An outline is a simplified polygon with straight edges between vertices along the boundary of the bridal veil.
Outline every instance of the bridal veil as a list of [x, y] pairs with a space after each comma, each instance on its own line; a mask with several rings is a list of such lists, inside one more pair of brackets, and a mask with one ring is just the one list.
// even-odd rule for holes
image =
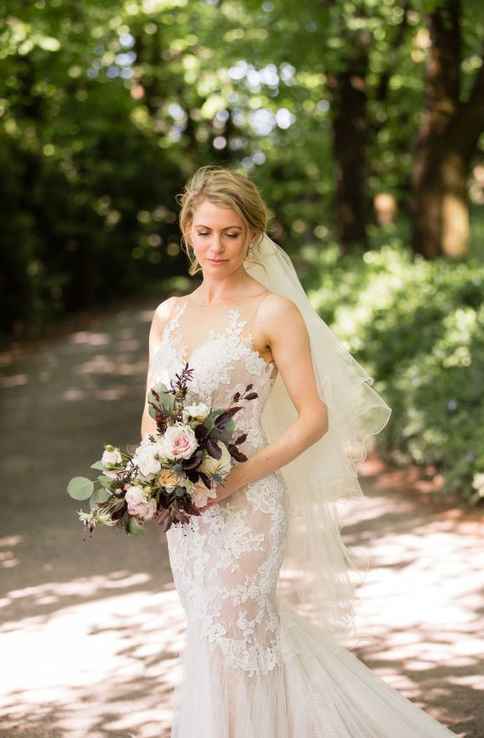
[[[305, 321], [309, 335], [313, 367], [320, 396], [327, 406], [329, 429], [324, 436], [280, 470], [288, 488], [289, 516], [289, 530], [280, 588], [282, 597], [288, 596], [291, 604], [340, 639], [355, 634], [355, 606], [357, 573], [363, 571], [367, 561], [351, 552], [342, 540], [339, 504], [344, 499], [364, 496], [357, 474], [357, 464], [366, 458], [374, 436], [384, 428], [391, 416], [391, 409], [372, 386], [374, 380], [354, 358], [312, 306], [302, 286], [289, 255], [265, 233], [255, 248], [256, 261], [249, 255], [243, 264], [246, 271], [272, 292], [287, 297], [297, 305]], [[297, 418], [297, 413], [279, 374], [264, 408], [262, 423], [269, 442], [275, 440]]]

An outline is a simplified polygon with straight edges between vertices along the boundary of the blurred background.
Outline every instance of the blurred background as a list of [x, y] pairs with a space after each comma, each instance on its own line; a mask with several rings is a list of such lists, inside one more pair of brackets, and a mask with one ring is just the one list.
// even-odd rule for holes
[[2, 12], [0, 75], [1, 253], [1, 332], [5, 341], [38, 334], [65, 316], [140, 294], [157, 296], [189, 288], [186, 259], [180, 248], [175, 197], [195, 168], [210, 161], [240, 168], [255, 180], [273, 213], [271, 234], [291, 254], [322, 315], [372, 371], [395, 411], [390, 445], [411, 459], [445, 465], [447, 486], [468, 498], [480, 495], [471, 485], [476, 473], [484, 473], [483, 415], [484, 339], [483, 323], [484, 249], [484, 6], [478, 1], [292, 2], [149, 0], [127, 2], [51, 0], [25, 3], [5, 1]]
[[[65, 655], [72, 646], [72, 623], [83, 622], [86, 650], [97, 633], [112, 633], [120, 661], [98, 663], [98, 692], [92, 696], [93, 662], [85, 663], [85, 681], [76, 682], [70, 666], [88, 652], [78, 645], [65, 664], [37, 673], [23, 660], [7, 691], [2, 738], [102, 736], [160, 736], [159, 695], [171, 694], [173, 667], [159, 639], [167, 620], [182, 634], [181, 616], [172, 593], [164, 550], [155, 531], [147, 531], [148, 548], [101, 530], [89, 546], [80, 543], [79, 524], [64, 489], [68, 480], [98, 458], [104, 442], [125, 443], [138, 441], [147, 363], [147, 337], [153, 309], [163, 298], [195, 289], [180, 242], [176, 196], [198, 166], [214, 162], [242, 170], [256, 182], [272, 213], [270, 234], [290, 254], [317, 310], [372, 375], [394, 414], [363, 470], [372, 507], [346, 531], [349, 542], [374, 549], [373, 614], [367, 618], [360, 654], [390, 680], [393, 663], [395, 684], [468, 736], [484, 736], [477, 636], [484, 612], [482, 522], [484, 483], [484, 6], [481, 0], [126, 0], [4, 0], [0, 8], [0, 352], [4, 517], [0, 560], [5, 576], [1, 599], [13, 662], [17, 653], [19, 621], [43, 670], [53, 652], [37, 651], [47, 628], [58, 640], [66, 607], [73, 614], [65, 633]], [[415, 611], [396, 626], [416, 587], [434, 599], [424, 607], [429, 627], [404, 647], [403, 631], [416, 633]], [[128, 675], [143, 690], [130, 708], [133, 722], [109, 722], [132, 692], [113, 673]], [[142, 636], [135, 628], [141, 610], [153, 628]], [[92, 603], [104, 602], [105, 631]], [[80, 722], [81, 706], [90, 705], [92, 721]], [[110, 610], [112, 589], [135, 600], [115, 599]], [[156, 686], [149, 706], [142, 695]], [[393, 580], [386, 579], [385, 567], [395, 567]], [[149, 640], [154, 672], [148, 675]], [[122, 659], [133, 653], [134, 670]], [[402, 589], [405, 566], [409, 590]]]

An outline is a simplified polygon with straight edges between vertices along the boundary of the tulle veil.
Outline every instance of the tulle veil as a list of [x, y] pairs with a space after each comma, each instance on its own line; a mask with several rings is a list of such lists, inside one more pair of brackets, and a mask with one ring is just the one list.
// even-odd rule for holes
[[[357, 464], [365, 459], [376, 435], [387, 425], [392, 410], [372, 386], [374, 380], [354, 358], [312, 306], [288, 254], [265, 233], [254, 250], [244, 261], [246, 271], [272, 292], [285, 296], [297, 305], [305, 321], [309, 335], [313, 365], [320, 396], [328, 407], [329, 430], [322, 438], [280, 470], [288, 488], [289, 512], [289, 529], [286, 552], [280, 580], [280, 596], [340, 640], [356, 635], [355, 614], [356, 584], [368, 567], [368, 559], [364, 553], [356, 555], [343, 542], [340, 504], [343, 500], [364, 496], [357, 472]], [[298, 415], [279, 374], [264, 408], [262, 423], [269, 442], [275, 440]]]

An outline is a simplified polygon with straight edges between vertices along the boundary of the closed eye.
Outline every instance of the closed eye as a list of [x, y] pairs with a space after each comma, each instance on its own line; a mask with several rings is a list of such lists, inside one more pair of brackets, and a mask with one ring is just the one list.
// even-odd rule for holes
[[[225, 234], [230, 238], [236, 238], [240, 235], [237, 233], [233, 234]], [[201, 237], [205, 237], [211, 235], [208, 233], [203, 233], [199, 232], [198, 235]]]

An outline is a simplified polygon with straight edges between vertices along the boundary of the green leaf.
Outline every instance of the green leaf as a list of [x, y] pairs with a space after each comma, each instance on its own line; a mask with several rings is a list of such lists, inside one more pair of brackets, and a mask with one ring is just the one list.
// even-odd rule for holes
[[107, 489], [110, 489], [112, 484], [114, 480], [111, 478], [107, 476], [103, 475], [98, 475], [97, 479], [99, 483], [103, 487]]
[[139, 522], [135, 517], [131, 517], [127, 524], [127, 530], [128, 534], [135, 535], [140, 535], [144, 533], [144, 525]]
[[93, 496], [92, 494], [91, 500], [97, 504], [104, 502], [111, 498], [111, 492], [104, 487], [97, 487], [94, 491]]
[[94, 485], [92, 481], [86, 477], [78, 476], [73, 478], [68, 482], [67, 491], [71, 498], [81, 501], [86, 500], [91, 497], [94, 489]]
[[104, 467], [101, 461], [102, 460], [99, 460], [91, 464], [90, 468], [102, 471], [103, 469], [104, 471]]

